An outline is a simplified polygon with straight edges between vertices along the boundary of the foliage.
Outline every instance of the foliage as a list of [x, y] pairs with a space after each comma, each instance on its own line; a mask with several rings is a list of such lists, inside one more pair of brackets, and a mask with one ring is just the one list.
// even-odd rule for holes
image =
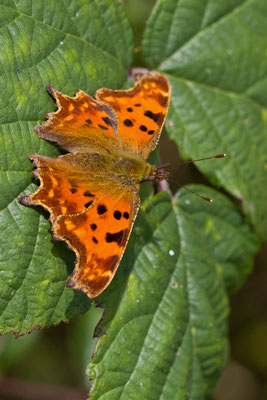
[[[166, 129], [185, 157], [196, 158], [227, 152], [227, 159], [206, 161], [198, 167], [211, 182], [242, 201], [243, 213], [224, 195], [209, 187], [195, 186], [190, 188], [214, 199], [211, 205], [182, 190], [172, 199], [165, 193], [147, 197], [144, 201], [119, 271], [110, 287], [97, 301], [107, 310], [99, 331], [104, 332], [88, 370], [94, 381], [90, 399], [204, 399], [210, 395], [225, 365], [228, 354], [227, 321], [229, 309], [227, 293], [241, 286], [252, 267], [253, 256], [258, 248], [258, 237], [265, 238], [267, 226], [264, 208], [267, 198], [266, 84], [267, 54], [266, 50], [267, 28], [265, 21], [267, 6], [265, 0], [188, 1], [158, 0], [147, 23], [142, 48], [143, 58], [147, 66], [167, 74], [172, 87], [172, 98]], [[36, 137], [33, 128], [54, 105], [45, 88], [47, 82], [69, 95], [81, 88], [92, 95], [101, 86], [117, 89], [125, 85], [133, 57], [134, 42], [132, 29], [122, 5], [113, 0], [39, 0], [0, 0], [0, 64], [1, 72], [0, 145], [1, 212], [0, 269], [2, 278], [0, 283], [1, 333], [23, 334], [38, 326], [46, 327], [69, 319], [79, 311], [84, 312], [89, 309], [91, 303], [85, 295], [65, 288], [66, 279], [74, 265], [74, 256], [63, 243], [52, 243], [47, 213], [40, 209], [26, 208], [18, 204], [17, 196], [35, 191], [28, 154], [58, 155], [59, 151], [56, 147]]]

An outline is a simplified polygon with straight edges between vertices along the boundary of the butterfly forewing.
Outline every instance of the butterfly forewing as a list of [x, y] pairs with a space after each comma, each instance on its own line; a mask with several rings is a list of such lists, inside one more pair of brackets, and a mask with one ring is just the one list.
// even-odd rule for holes
[[119, 140], [127, 147], [133, 148], [146, 160], [153, 149], [154, 149], [159, 139], [160, 135], [166, 116], [170, 99], [170, 87], [167, 79], [163, 75], [155, 74], [153, 75], [147, 75], [142, 78], [130, 89], [125, 91], [121, 90], [99, 89], [96, 93], [96, 98], [106, 103], [115, 111], [117, 119]]
[[116, 136], [117, 124], [116, 118], [114, 112], [110, 107], [95, 100], [83, 91], [79, 91], [74, 98], [64, 95], [48, 84], [49, 91], [56, 100], [58, 108], [57, 112], [45, 114], [49, 118], [40, 126], [36, 126], [35, 130], [39, 137], [52, 141], [57, 142], [62, 148], [71, 152], [78, 151], [84, 151], [86, 148], [92, 150], [92, 148], [101, 146], [106, 148], [118, 145]]

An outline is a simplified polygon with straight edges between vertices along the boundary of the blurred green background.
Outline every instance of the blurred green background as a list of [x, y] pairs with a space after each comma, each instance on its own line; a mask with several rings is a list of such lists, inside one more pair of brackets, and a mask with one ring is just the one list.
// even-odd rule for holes
[[[0, 400], [34, 400], [55, 400], [63, 399], [72, 400], [85, 399], [89, 389], [90, 383], [85, 374], [86, 368], [97, 342], [93, 337], [94, 328], [101, 317], [103, 309], [93, 307], [85, 316], [79, 315], [67, 324], [63, 324], [43, 331], [33, 331], [30, 335], [26, 335], [17, 339], [11, 335], [0, 337], [0, 369], [1, 373], [0, 390]], [[231, 344], [231, 359], [226, 370], [213, 395], [213, 400], [262, 400], [267, 399], [267, 346], [266, 342], [267, 334], [267, 271], [266, 267], [267, 253], [267, 247], [263, 247], [257, 257], [254, 272], [248, 279], [243, 288], [231, 296], [231, 311], [229, 327]], [[180, 159], [178, 151], [171, 141], [163, 134], [160, 146], [160, 154], [161, 162], [170, 164], [174, 167], [170, 180], [171, 189], [175, 192], [179, 186], [174, 182], [184, 185], [191, 183], [208, 183], [193, 165], [179, 166]], [[124, 4], [135, 31], [136, 43], [134, 65], [139, 67], [143, 65], [139, 50], [143, 31], [148, 17], [154, 4], [154, 0], [126, 0]]]

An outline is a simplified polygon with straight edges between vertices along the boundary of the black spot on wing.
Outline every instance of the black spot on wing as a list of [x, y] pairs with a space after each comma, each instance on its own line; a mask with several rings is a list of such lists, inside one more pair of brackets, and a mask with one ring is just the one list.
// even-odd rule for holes
[[148, 133], [148, 135], [150, 135], [154, 134], [155, 131], [154, 130], [150, 130], [146, 133]]
[[107, 243], [110, 243], [115, 242], [120, 246], [122, 246], [125, 242], [126, 237], [127, 235], [128, 229], [126, 229], [115, 233], [111, 233], [107, 232], [106, 235], [105, 239]]
[[129, 119], [125, 119], [123, 123], [124, 123], [124, 125], [128, 127], [132, 127], [133, 125], [132, 121]]
[[133, 109], [130, 107], [128, 107], [127, 110], [129, 112], [133, 112]]
[[114, 215], [114, 218], [118, 220], [120, 220], [120, 219], [122, 215], [120, 211], [118, 210], [116, 210], [113, 215]]
[[94, 235], [92, 238], [92, 240], [96, 245], [98, 242], [98, 241]]
[[90, 226], [91, 230], [94, 231], [97, 229], [97, 225], [94, 223], [93, 222]]
[[98, 127], [103, 130], [107, 130], [109, 129], [105, 126], [100, 124], [98, 124]]
[[70, 188], [70, 192], [74, 194], [75, 193], [77, 192], [77, 189], [75, 188]]
[[100, 216], [101, 215], [107, 212], [107, 209], [105, 205], [103, 204], [99, 204], [97, 208], [97, 212]]
[[157, 121], [158, 123], [162, 115], [161, 113], [153, 113], [152, 111], [148, 110], [149, 111], [145, 111], [144, 115], [151, 119], [155, 122], [157, 123]]
[[90, 206], [93, 202], [94, 201], [90, 201], [86, 203], [83, 205], [87, 208], [91, 207]]
[[127, 212], [125, 212], [124, 211], [123, 216], [125, 219], [129, 219], [129, 213]]
[[141, 131], [146, 132], [147, 131], [147, 127], [145, 125], [141, 125], [139, 128]]
[[111, 119], [108, 117], [102, 117], [102, 119], [105, 123], [106, 125], [113, 126], [112, 123]]
[[89, 125], [92, 125], [92, 121], [90, 119], [86, 119], [86, 123]]
[[96, 196], [89, 191], [87, 189], [83, 194], [84, 196], [89, 197], [94, 197]]

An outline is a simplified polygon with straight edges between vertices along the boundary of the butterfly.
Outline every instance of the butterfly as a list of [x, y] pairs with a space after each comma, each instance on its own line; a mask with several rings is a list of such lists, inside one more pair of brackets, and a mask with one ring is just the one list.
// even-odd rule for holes
[[97, 90], [94, 99], [81, 90], [73, 97], [62, 94], [49, 84], [46, 89], [55, 98], [58, 111], [46, 114], [47, 120], [40, 126], [34, 127], [38, 137], [57, 143], [67, 153], [56, 158], [45, 157], [37, 154], [29, 154], [34, 166], [33, 176], [40, 180], [40, 185], [33, 194], [20, 196], [19, 202], [26, 206], [41, 206], [49, 211], [54, 240], [64, 240], [76, 254], [76, 262], [74, 270], [67, 282], [67, 287], [83, 291], [91, 298], [98, 296], [109, 284], [113, 278], [125, 250], [140, 204], [139, 193], [140, 183], [147, 181], [154, 181], [166, 179], [168, 173], [161, 168], [151, 165], [146, 161], [150, 153], [157, 145], [166, 116], [170, 99], [170, 86], [166, 77], [160, 74], [142, 75], [130, 90], [112, 90], [104, 88]]

